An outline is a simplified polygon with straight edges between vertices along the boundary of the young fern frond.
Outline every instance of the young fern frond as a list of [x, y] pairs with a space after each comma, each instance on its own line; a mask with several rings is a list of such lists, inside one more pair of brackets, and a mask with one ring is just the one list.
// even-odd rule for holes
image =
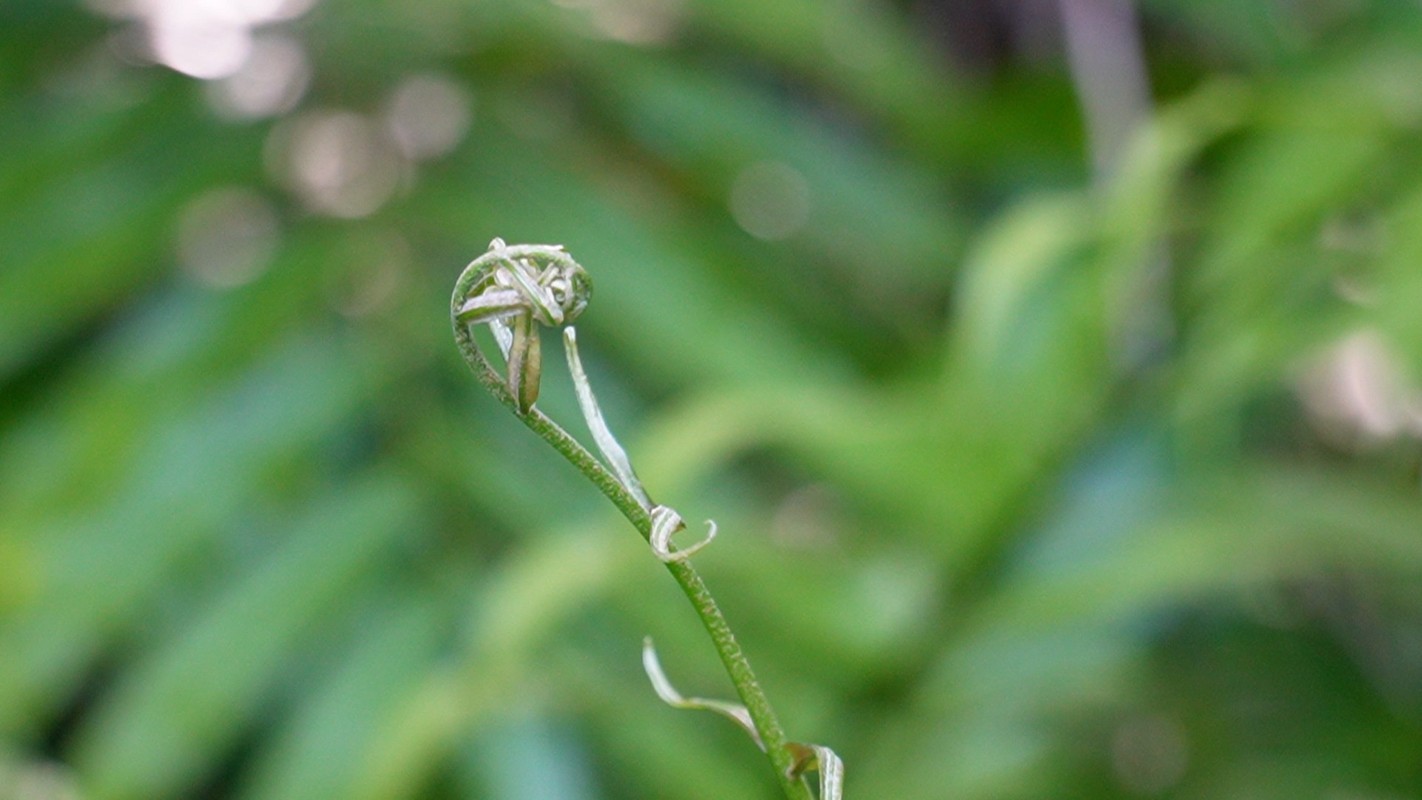
[[[457, 347], [482, 384], [520, 419], [594, 483], [638, 530], [690, 600], [713, 643], [743, 704], [681, 697], [665, 677], [648, 640], [644, 647], [644, 666], [659, 697], [677, 707], [715, 710], [739, 722], [768, 756], [782, 790], [790, 800], [813, 800], [802, 774], [814, 767], [820, 772], [820, 800], [841, 800], [843, 764], [828, 748], [788, 742], [775, 713], [721, 611], [689, 559], [714, 539], [718, 528], [711, 521], [706, 538], [684, 549], [672, 550], [671, 537], [686, 527], [679, 512], [653, 502], [640, 482], [625, 451], [605, 421], [582, 364], [572, 323], [586, 308], [592, 287], [586, 271], [559, 245], [509, 245], [495, 238], [487, 251], [468, 265], [457, 280], [451, 303], [451, 318]], [[540, 326], [562, 327], [567, 358], [580, 408], [601, 458], [601, 462], [561, 427], [536, 408], [541, 376]], [[505, 366], [502, 377], [474, 339], [470, 328], [482, 324], [490, 325]]]

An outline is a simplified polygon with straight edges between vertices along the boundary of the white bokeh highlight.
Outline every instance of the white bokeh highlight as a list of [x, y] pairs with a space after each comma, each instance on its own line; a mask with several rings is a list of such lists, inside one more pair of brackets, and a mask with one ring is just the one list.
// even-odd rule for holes
[[437, 158], [454, 150], [467, 134], [473, 116], [472, 97], [469, 91], [451, 78], [435, 74], [421, 74], [407, 77], [395, 88], [387, 104], [385, 119], [390, 135], [403, 155], [415, 161]]
[[314, 0], [89, 0], [89, 7], [106, 16], [135, 21], [143, 34], [148, 51], [146, 55], [154, 61], [195, 78], [206, 80], [224, 79], [237, 74], [254, 56], [254, 31], [263, 26], [296, 18], [307, 12], [314, 4]]

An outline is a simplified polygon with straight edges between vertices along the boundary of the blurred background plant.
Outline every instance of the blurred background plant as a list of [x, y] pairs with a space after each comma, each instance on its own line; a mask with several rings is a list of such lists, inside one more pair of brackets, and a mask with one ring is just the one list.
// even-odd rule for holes
[[[849, 798], [1398, 798], [1422, 795], [1422, 447], [1422, 6], [1401, 0], [1191, 1], [434, 0], [418, 3], [275, 0], [9, 0], [0, 11], [0, 798], [770, 798], [777, 792], [754, 748], [733, 727], [661, 706], [640, 671], [641, 636], [651, 633], [680, 689], [724, 697], [728, 686], [677, 590], [598, 495], [482, 392], [451, 344], [446, 307], [454, 276], [491, 239], [563, 243], [594, 275], [596, 298], [579, 325], [598, 394], [654, 496], [722, 524], [722, 540], [698, 558], [794, 736], [832, 745], [847, 761]], [[557, 419], [578, 418], [567, 374], [553, 372], [539, 404]]]

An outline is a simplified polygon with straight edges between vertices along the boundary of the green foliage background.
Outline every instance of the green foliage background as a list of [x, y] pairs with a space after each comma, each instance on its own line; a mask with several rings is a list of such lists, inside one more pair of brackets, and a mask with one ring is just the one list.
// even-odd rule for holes
[[[649, 633], [684, 692], [723, 697], [731, 691], [676, 587], [602, 499], [478, 388], [453, 349], [446, 309], [454, 276], [491, 239], [563, 243], [594, 275], [595, 300], [579, 324], [594, 384], [653, 496], [724, 531], [699, 560], [794, 738], [830, 744], [846, 759], [848, 798], [1398, 798], [1422, 795], [1422, 504], [1417, 501], [1422, 333], [1422, 7], [1408, 1], [1143, 2], [1138, 11], [1155, 108], [1109, 183], [1093, 188], [1085, 129], [1052, 3], [901, 4], [799, 0], [326, 2], [260, 33], [292, 36], [307, 50], [312, 80], [299, 105], [273, 117], [234, 120], [213, 111], [213, 85], [132, 57], [133, 23], [69, 3], [17, 0], [0, 5], [0, 798], [771, 798], [764, 761], [731, 725], [660, 705], [640, 671], [639, 642]], [[395, 187], [370, 213], [322, 213], [281, 155], [303, 126], [334, 119], [367, 137], [336, 173]], [[473, 121], [452, 153], [409, 161], [379, 125], [404, 79], [431, 74], [466, 93]], [[730, 203], [753, 165], [770, 163], [761, 214], [790, 214], [789, 229], [762, 241], [738, 226]], [[571, 423], [577, 412], [552, 339], [541, 407]], [[609, 36], [618, 9], [655, 40], [632, 44]], [[247, 205], [200, 204], [235, 186]], [[252, 202], [271, 229], [238, 226]]]

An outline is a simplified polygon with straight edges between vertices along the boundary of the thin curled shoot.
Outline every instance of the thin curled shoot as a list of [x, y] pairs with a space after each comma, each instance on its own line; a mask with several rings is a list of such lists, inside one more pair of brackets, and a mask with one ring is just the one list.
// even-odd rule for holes
[[786, 746], [795, 754], [795, 762], [790, 775], [796, 779], [812, 770], [819, 772], [819, 799], [824, 800], [842, 800], [843, 794], [844, 767], [843, 762], [832, 749], [822, 745], [810, 745], [799, 743], [790, 743]]
[[582, 413], [597, 446], [611, 470], [623, 486], [649, 513], [652, 523], [649, 542], [655, 556], [664, 563], [684, 561], [709, 544], [717, 536], [717, 525], [708, 519], [709, 530], [705, 538], [686, 548], [673, 551], [671, 543], [672, 536], [686, 527], [680, 514], [670, 507], [652, 504], [625, 451], [608, 426], [598, 404], [580, 358], [575, 327], [569, 326], [564, 329], [565, 351]]
[[645, 510], [652, 511], [653, 505], [644, 488], [637, 476], [625, 451], [608, 426], [598, 404], [583, 366], [578, 349], [576, 331], [571, 325], [564, 329], [565, 352], [580, 408], [596, 445], [610, 468], [627, 491], [635, 497]]
[[689, 547], [677, 550], [671, 550], [671, 539], [674, 534], [686, 528], [685, 524], [679, 513], [668, 507], [659, 505], [651, 510], [652, 529], [649, 541], [653, 551], [657, 558], [665, 563], [686, 560], [712, 542], [717, 535], [718, 529], [715, 521], [707, 520], [708, 532], [704, 538]]
[[661, 666], [651, 637], [645, 637], [643, 644], [643, 663], [644, 669], [658, 697], [667, 704], [678, 709], [703, 710], [715, 712], [733, 721], [747, 733], [759, 749], [765, 749], [759, 733], [752, 722], [748, 709], [744, 705], [728, 702], [694, 697], [688, 698], [680, 694], [672, 685]]
[[[745, 706], [735, 703], [681, 695], [670, 682], [658, 659], [652, 639], [646, 636], [643, 645], [643, 661], [644, 669], [658, 697], [670, 706], [681, 709], [711, 711], [732, 720], [747, 733], [759, 749], [765, 750], [764, 744]], [[819, 800], [843, 800], [844, 762], [829, 747], [812, 744], [789, 743], [785, 746], [794, 757], [788, 776], [796, 780], [813, 770], [819, 773]]]

